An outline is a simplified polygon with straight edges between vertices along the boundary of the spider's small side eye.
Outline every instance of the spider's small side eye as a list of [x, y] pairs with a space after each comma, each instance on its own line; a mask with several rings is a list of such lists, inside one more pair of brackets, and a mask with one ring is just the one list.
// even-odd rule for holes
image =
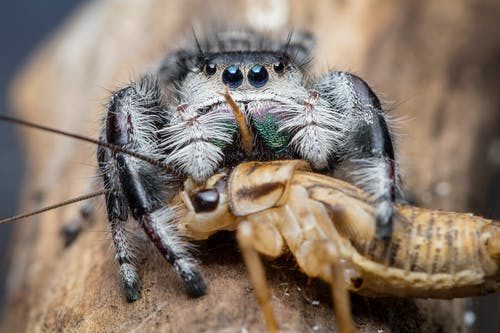
[[273, 65], [273, 69], [276, 73], [280, 74], [284, 72], [285, 66], [285, 64], [281, 61], [279, 62], [278, 62]]
[[217, 71], [217, 66], [214, 64], [206, 64], [204, 67], [204, 71], [207, 75], [211, 76], [215, 74]]

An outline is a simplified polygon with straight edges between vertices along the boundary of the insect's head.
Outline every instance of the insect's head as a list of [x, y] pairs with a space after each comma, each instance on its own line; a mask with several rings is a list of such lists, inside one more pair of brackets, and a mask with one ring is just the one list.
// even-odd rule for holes
[[178, 223], [181, 233], [189, 234], [192, 239], [205, 239], [214, 233], [221, 230], [236, 230], [236, 220], [230, 212], [229, 203], [227, 196], [227, 173], [219, 173], [209, 178], [203, 186], [199, 186], [194, 182], [188, 179], [184, 185], [184, 189], [175, 200], [179, 200], [182, 202], [178, 206], [183, 210], [181, 219]]

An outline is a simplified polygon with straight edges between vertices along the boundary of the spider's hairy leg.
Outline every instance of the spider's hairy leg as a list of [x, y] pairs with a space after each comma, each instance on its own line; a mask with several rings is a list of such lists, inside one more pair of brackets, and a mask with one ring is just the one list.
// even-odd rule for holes
[[[140, 297], [140, 283], [134, 258], [133, 245], [125, 227], [129, 212], [139, 223], [145, 233], [159, 251], [174, 268], [187, 285], [188, 293], [193, 296], [201, 296], [207, 291], [204, 280], [188, 250], [188, 245], [177, 233], [172, 222], [175, 215], [171, 207], [166, 206], [164, 202], [177, 193], [180, 185], [178, 179], [174, 176], [158, 170], [150, 165], [120, 152], [110, 152], [104, 148], [99, 148], [98, 155], [100, 169], [103, 176], [105, 189], [114, 189], [114, 192], [107, 195], [107, 209], [121, 274], [127, 300], [134, 301]], [[149, 76], [115, 93], [109, 104], [105, 120], [106, 124], [102, 140], [139, 153], [162, 157], [156, 133], [167, 121], [164, 111], [161, 106], [161, 88], [157, 81]]]
[[[107, 215], [116, 252], [116, 258], [118, 262], [125, 296], [128, 302], [132, 302], [138, 300], [141, 295], [141, 288], [140, 279], [137, 272], [137, 264], [135, 260], [134, 247], [131, 239], [126, 227], [126, 223], [128, 219], [128, 209], [125, 201], [123, 195], [116, 192], [111, 192], [106, 195], [106, 201]], [[98, 157], [99, 165], [102, 171], [103, 182], [106, 189], [111, 189], [117, 181], [115, 171], [111, 171], [107, 166], [112, 159], [111, 154], [104, 148], [98, 147]]]
[[397, 183], [398, 179], [392, 135], [384, 111], [379, 100], [370, 87], [361, 79], [353, 74], [342, 72], [331, 72], [321, 80], [317, 88], [322, 96], [327, 99], [331, 106], [344, 114], [339, 119], [342, 123], [342, 146], [337, 158], [341, 165], [348, 165], [346, 178], [362, 188], [375, 197], [377, 211], [377, 237], [384, 239], [389, 238], [392, 233], [392, 219], [397, 192]]

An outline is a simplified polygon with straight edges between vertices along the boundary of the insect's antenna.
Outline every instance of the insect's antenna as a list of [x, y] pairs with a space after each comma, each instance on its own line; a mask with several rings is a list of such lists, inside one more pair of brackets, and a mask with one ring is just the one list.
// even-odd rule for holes
[[0, 224], [6, 224], [12, 222], [30, 217], [48, 211], [56, 209], [61, 207], [89, 199], [96, 197], [113, 192], [110, 188], [109, 190], [103, 190], [96, 192], [77, 197], [52, 205], [43, 208], [29, 213], [21, 214], [4, 219], [0, 220]]
[[45, 131], [54, 133], [79, 140], [89, 142], [101, 146], [108, 148], [113, 151], [122, 153], [133, 157], [148, 163], [153, 166], [172, 175], [181, 176], [180, 174], [168, 166], [161, 162], [144, 155], [134, 152], [128, 150], [120, 146], [97, 140], [84, 136], [67, 132], [49, 127], [37, 124], [6, 115], [0, 114], [0, 121], [12, 123]]
[[223, 96], [231, 108], [236, 119], [238, 126], [242, 143], [243, 149], [248, 158], [250, 156], [252, 151], [253, 141], [253, 134], [250, 127], [248, 125], [245, 117], [243, 113], [236, 104], [232, 98], [229, 92], [229, 88], [227, 85], [224, 93], [218, 93]]

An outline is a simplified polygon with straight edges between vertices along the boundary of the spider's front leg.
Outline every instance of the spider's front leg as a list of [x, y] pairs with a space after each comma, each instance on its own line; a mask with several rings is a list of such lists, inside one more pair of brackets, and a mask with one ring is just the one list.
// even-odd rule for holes
[[345, 170], [344, 177], [351, 181], [373, 195], [377, 211], [377, 224], [376, 231], [377, 237], [383, 239], [390, 238], [392, 230], [393, 205], [396, 199], [398, 178], [395, 161], [394, 149], [390, 130], [383, 110], [380, 101], [368, 85], [361, 79], [353, 74], [342, 72], [332, 72], [320, 80], [316, 88], [320, 94], [338, 114], [338, 133], [340, 133], [340, 143], [341, 147], [330, 163], [337, 170]]
[[[205, 294], [206, 288], [204, 280], [188, 250], [188, 244], [179, 236], [173, 223], [174, 211], [164, 203], [179, 190], [179, 180], [175, 177], [157, 169], [146, 163], [122, 153], [109, 151], [101, 146], [98, 151], [99, 168], [102, 174], [105, 188], [114, 190], [106, 196], [107, 210], [121, 276], [127, 301], [131, 302], [140, 298], [140, 281], [137, 272], [137, 264], [131, 235], [126, 228], [129, 211], [134, 219], [138, 221], [142, 229], [155, 246], [185, 282], [190, 295], [196, 297]], [[158, 129], [165, 125], [166, 121], [160, 100], [161, 92], [158, 82], [149, 76], [113, 94], [105, 119], [106, 124], [102, 140], [142, 154], [162, 157], [158, 145]]]

